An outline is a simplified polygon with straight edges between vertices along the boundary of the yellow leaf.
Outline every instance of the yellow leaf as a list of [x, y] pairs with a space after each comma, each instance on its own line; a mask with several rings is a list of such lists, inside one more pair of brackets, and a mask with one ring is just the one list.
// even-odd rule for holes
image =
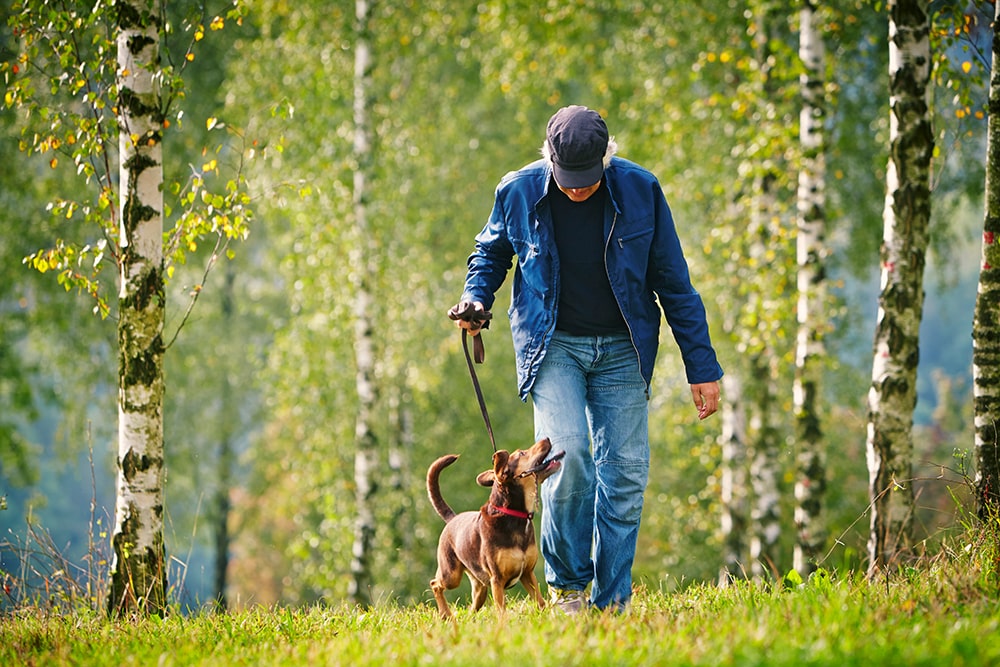
[[54, 169], [56, 168], [58, 164], [58, 160], [57, 158], [53, 158], [49, 163], [51, 168]]
[[962, 71], [967, 74], [971, 71], [972, 67], [972, 66], [971, 62], [967, 61], [966, 61], [962, 63]]
[[194, 36], [195, 41], [201, 41], [204, 37], [204, 30], [203, 26], [199, 26], [199, 28], [195, 31]]
[[221, 16], [217, 16], [211, 22], [210, 27], [213, 31], [217, 31], [224, 28], [224, 20]]
[[209, 117], [206, 121], [206, 127], [209, 131], [213, 129], [217, 123], [217, 118], [213, 117]]
[[195, 56], [192, 52], [189, 52], [185, 55], [185, 59], [190, 62], [194, 60]]

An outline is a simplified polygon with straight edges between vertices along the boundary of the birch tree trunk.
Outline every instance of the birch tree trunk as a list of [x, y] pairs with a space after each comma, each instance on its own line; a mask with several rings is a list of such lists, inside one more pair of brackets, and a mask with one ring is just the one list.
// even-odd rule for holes
[[164, 310], [162, 160], [160, 96], [156, 76], [159, 59], [158, 46], [160, 22], [157, 7], [149, 0], [118, 3], [117, 71], [120, 168], [120, 242], [118, 450], [117, 497], [108, 605], [109, 613], [135, 612], [162, 614], [166, 607], [166, 569], [163, 536], [163, 337]]
[[372, 429], [376, 399], [373, 313], [370, 283], [374, 274], [369, 225], [367, 219], [367, 180], [371, 172], [372, 153], [368, 95], [371, 84], [372, 68], [370, 20], [370, 1], [357, 0], [354, 87], [354, 140], [353, 149], [355, 161], [353, 200], [355, 231], [359, 239], [357, 255], [355, 259], [356, 276], [355, 315], [356, 388], [358, 399], [355, 436], [356, 521], [351, 566], [350, 597], [357, 605], [370, 606], [372, 602], [372, 564], [371, 549], [376, 526], [373, 502], [377, 487], [377, 439]]
[[723, 392], [726, 398], [722, 406], [722, 419], [720, 439], [722, 452], [721, 475], [721, 524], [723, 547], [723, 563], [719, 577], [719, 585], [724, 586], [736, 579], [745, 577], [747, 523], [746, 424], [741, 385], [736, 375], [728, 374], [722, 378]]
[[[391, 429], [385, 440], [384, 446], [387, 451], [387, 468], [383, 493], [379, 496], [385, 511], [376, 514], [386, 523], [386, 553], [375, 560], [381, 565], [386, 564], [381, 569], [394, 583], [397, 593], [407, 584], [412, 591], [416, 585], [422, 591], [424, 583], [423, 579], [415, 580], [412, 564], [405, 554], [413, 554], [416, 542], [413, 527], [415, 520], [414, 497], [410, 473], [420, 466], [413, 466], [414, 429], [410, 398], [404, 379], [391, 387], [383, 385], [390, 393], [388, 401], [382, 400], [383, 405], [387, 403], [387, 419]], [[400, 366], [394, 366], [398, 378], [407, 378], [405, 363]]]
[[780, 484], [781, 472], [778, 460], [778, 436], [774, 424], [773, 409], [776, 393], [774, 376], [776, 360], [772, 353], [762, 353], [753, 360], [753, 376], [759, 384], [751, 423], [752, 443], [750, 450], [750, 476], [753, 493], [753, 506], [751, 510], [752, 532], [750, 543], [751, 575], [758, 579], [779, 568], [778, 544], [781, 534], [780, 501]]
[[[227, 586], [231, 537], [229, 527], [231, 508], [230, 498], [234, 460], [234, 442], [239, 416], [235, 401], [232, 373], [228, 364], [223, 369], [220, 390], [219, 447], [216, 474], [216, 486], [214, 502], [215, 554], [213, 567], [215, 598], [218, 610], [228, 610]], [[221, 305], [223, 327], [230, 330], [235, 315], [234, 292], [235, 271], [231, 265], [227, 265]]]
[[[773, 415], [779, 361], [774, 344], [780, 318], [769, 295], [778, 286], [765, 280], [750, 296], [749, 309], [759, 323], [759, 330], [750, 334], [760, 334], [761, 338], [750, 359], [750, 372], [755, 381], [755, 389], [751, 395], [750, 462], [750, 477], [753, 494], [751, 514], [752, 533], [750, 541], [751, 574], [759, 579], [778, 566], [779, 560], [777, 549], [781, 533], [779, 484], [781, 479], [778, 438]], [[779, 171], [776, 161], [765, 155], [755, 155], [754, 161], [753, 199], [749, 225], [750, 253], [758, 267], [768, 266], [774, 245], [782, 238], [780, 231], [781, 217], [776, 193]], [[780, 115], [775, 108], [778, 84], [773, 75], [776, 58], [773, 52], [772, 43], [776, 22], [776, 8], [770, 1], [753, 4], [753, 19], [757, 24], [753, 37], [760, 78], [757, 102], [761, 127], [756, 128], [764, 141], [774, 138], [777, 121]]]
[[1000, 2], [995, 7], [994, 33], [992, 43], [992, 65], [989, 94], [989, 110], [985, 189], [986, 193], [981, 267], [973, 326], [973, 361], [975, 417], [975, 488], [977, 496], [977, 512], [980, 520], [996, 522], [1000, 516], [1000, 455], [997, 424], [1000, 419], [1000, 249], [996, 243], [1000, 234], [1000, 38], [996, 30], [1000, 23]]
[[929, 183], [933, 138], [926, 91], [930, 72], [929, 25], [925, 3], [918, 0], [893, 0], [889, 2], [890, 145], [881, 258], [881, 289], [874, 341], [872, 383], [869, 393], [869, 417], [866, 443], [870, 485], [869, 575], [899, 560], [911, 546], [914, 497], [912, 485], [912, 418], [916, 403], [916, 377], [919, 354], [919, 333], [924, 295], [922, 286], [931, 205]]
[[825, 490], [825, 453], [817, 403], [824, 355], [823, 334], [825, 291], [825, 159], [824, 122], [826, 115], [825, 90], [825, 50], [822, 35], [816, 25], [817, 2], [805, 0], [800, 11], [800, 31], [799, 54], [804, 69], [800, 76], [803, 104], [800, 116], [800, 141], [803, 154], [799, 175], [797, 199], [797, 321], [796, 368], [793, 391], [797, 446], [794, 519], [796, 531], [796, 541], [793, 553], [793, 568], [802, 575], [812, 573], [825, 542], [826, 534], [821, 517], [822, 501]]

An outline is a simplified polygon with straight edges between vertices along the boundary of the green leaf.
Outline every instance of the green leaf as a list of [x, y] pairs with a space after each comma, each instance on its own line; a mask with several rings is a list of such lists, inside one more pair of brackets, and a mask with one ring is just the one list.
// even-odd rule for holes
[[802, 587], [804, 582], [800, 574], [796, 570], [792, 569], [786, 573], [783, 579], [784, 586], [789, 589]]

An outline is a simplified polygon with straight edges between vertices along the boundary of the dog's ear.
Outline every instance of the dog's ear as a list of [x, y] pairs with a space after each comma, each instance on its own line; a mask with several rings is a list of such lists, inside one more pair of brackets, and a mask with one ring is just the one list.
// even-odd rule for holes
[[492, 486], [497, 480], [501, 478], [509, 461], [510, 455], [506, 450], [499, 450], [493, 454], [493, 469], [485, 471], [477, 476], [477, 483], [482, 486]]
[[477, 483], [483, 486], [491, 486], [503, 475], [509, 460], [510, 456], [509, 452], [505, 450], [499, 450], [493, 454], [493, 469], [485, 471], [477, 477]]
[[496, 478], [500, 479], [505, 471], [509, 461], [510, 455], [508, 451], [504, 450], [499, 450], [493, 454], [493, 462], [494, 466], [493, 471]]

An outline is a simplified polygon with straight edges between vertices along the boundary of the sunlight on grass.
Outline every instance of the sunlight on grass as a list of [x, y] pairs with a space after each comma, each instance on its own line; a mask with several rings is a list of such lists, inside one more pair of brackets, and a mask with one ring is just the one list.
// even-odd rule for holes
[[704, 585], [671, 594], [638, 590], [631, 611], [620, 615], [589, 613], [570, 618], [550, 609], [540, 610], [523, 598], [515, 598], [505, 620], [499, 620], [491, 606], [475, 614], [459, 601], [454, 622], [440, 621], [431, 602], [406, 608], [384, 603], [369, 611], [350, 607], [258, 608], [231, 613], [113, 623], [89, 612], [58, 616], [33, 607], [8, 616], [0, 626], [0, 664], [93, 665], [614, 665], [676, 664], [681, 665], [985, 665], [1000, 662], [1000, 611], [995, 590], [991, 596], [954, 572], [929, 569], [871, 582], [855, 579], [835, 581], [829, 576], [816, 577], [796, 588], [741, 582], [726, 588]]

